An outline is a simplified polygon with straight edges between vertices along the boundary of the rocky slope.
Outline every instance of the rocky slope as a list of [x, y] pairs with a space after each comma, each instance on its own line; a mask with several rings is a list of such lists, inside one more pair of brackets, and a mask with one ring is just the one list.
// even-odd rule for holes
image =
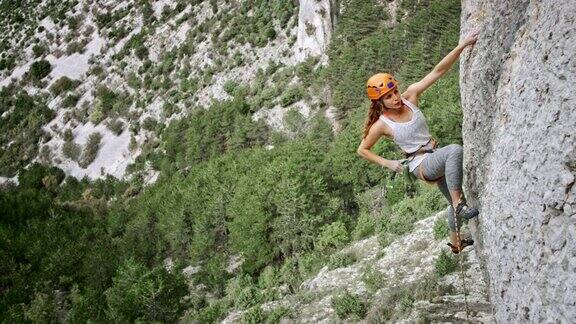
[[[338, 267], [325, 266], [316, 275], [302, 283], [297, 294], [287, 294], [279, 300], [265, 304], [261, 308], [267, 311], [280, 307], [288, 309], [292, 316], [287, 322], [304, 323], [331, 323], [340, 321], [334, 306], [334, 300], [346, 292], [359, 296], [366, 306], [367, 311], [365, 319], [349, 318], [348, 322], [369, 323], [393, 322], [398, 323], [412, 323], [418, 321], [447, 322], [494, 323], [491, 306], [488, 300], [487, 284], [481, 274], [480, 266], [474, 248], [467, 248], [463, 255], [463, 274], [460, 269], [440, 278], [435, 272], [435, 264], [441, 251], [447, 251], [445, 239], [435, 240], [432, 229], [436, 220], [445, 220], [446, 212], [441, 212], [416, 223], [413, 231], [391, 243], [383, 250], [375, 236], [354, 243], [335, 254], [354, 255], [354, 262], [346, 266]], [[241, 323], [246, 311], [234, 311], [222, 323]], [[469, 235], [465, 229], [462, 235]]]
[[[273, 128], [283, 131], [283, 119], [287, 111], [294, 110], [306, 118], [315, 111], [319, 98], [312, 93], [304, 93], [294, 102], [280, 102], [284, 92], [303, 84], [294, 72], [298, 64], [326, 62], [326, 51], [333, 28], [333, 7], [330, 1], [302, 0], [298, 3], [277, 1], [272, 3], [256, 2], [250, 5], [237, 1], [187, 1], [166, 0], [149, 2], [127, 1], [120, 3], [85, 0], [60, 2], [40, 1], [34, 11], [15, 5], [6, 9], [13, 17], [2, 17], [2, 68], [0, 72], [0, 88], [14, 86], [42, 99], [57, 116], [43, 127], [44, 134], [37, 144], [38, 156], [32, 160], [55, 165], [74, 177], [95, 179], [110, 175], [119, 178], [128, 176], [127, 169], [142, 152], [144, 147], [158, 141], [158, 130], [143, 125], [167, 124], [200, 108], [208, 108], [214, 100], [227, 100], [238, 86], [256, 87], [273, 93], [258, 93], [252, 96], [259, 110], [253, 119], [262, 119]], [[81, 151], [86, 148], [89, 135], [97, 133], [102, 137], [97, 154], [91, 161], [83, 163], [65, 148], [65, 143]], [[50, 65], [50, 72], [35, 83], [28, 80], [32, 63], [46, 60]], [[4, 182], [15, 175], [12, 169], [0, 173], [0, 181]], [[53, 91], [54, 86], [70, 80], [72, 85], [63, 91]], [[147, 169], [147, 179], [155, 179], [154, 170]], [[13, 142], [0, 143], [7, 150]], [[11, 112], [2, 110], [2, 117], [7, 118]], [[25, 19], [26, 26], [17, 25], [20, 19]], [[254, 85], [255, 80], [264, 81], [262, 85]], [[68, 129], [72, 137], [65, 135]]]
[[472, 52], [464, 53], [460, 71], [461, 95], [464, 112], [463, 130], [465, 149], [465, 171], [469, 200], [482, 211], [476, 235], [482, 241], [479, 249], [484, 268], [490, 281], [490, 298], [495, 308], [497, 322], [575, 322], [576, 316], [576, 189], [574, 185], [576, 173], [576, 97], [573, 92], [576, 81], [576, 3], [567, 1], [473, 1], [464, 1], [462, 11], [462, 36], [477, 26], [481, 31], [479, 39]]

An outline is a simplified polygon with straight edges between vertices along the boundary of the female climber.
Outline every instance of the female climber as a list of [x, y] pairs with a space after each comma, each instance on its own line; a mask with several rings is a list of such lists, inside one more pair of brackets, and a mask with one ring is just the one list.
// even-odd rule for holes
[[[436, 148], [437, 143], [431, 136], [424, 116], [418, 107], [419, 96], [437, 80], [448, 71], [466, 47], [474, 44], [477, 39], [478, 32], [474, 31], [438, 63], [432, 71], [419, 81], [410, 85], [401, 95], [398, 89], [398, 83], [392, 75], [384, 73], [380, 73], [370, 77], [367, 83], [367, 94], [371, 101], [371, 105], [364, 125], [363, 138], [357, 151], [362, 158], [399, 173], [404, 172], [405, 164], [413, 175], [422, 180], [436, 183], [443, 194], [449, 202], [448, 219], [451, 243], [448, 243], [454, 253], [458, 253], [466, 246], [474, 244], [471, 239], [463, 240], [459, 238], [459, 227], [462, 219], [469, 219], [478, 216], [478, 210], [467, 206], [462, 190], [462, 147], [456, 143], [440, 148]], [[388, 160], [374, 153], [370, 149], [382, 136], [391, 139], [404, 151], [406, 159], [402, 160]]]

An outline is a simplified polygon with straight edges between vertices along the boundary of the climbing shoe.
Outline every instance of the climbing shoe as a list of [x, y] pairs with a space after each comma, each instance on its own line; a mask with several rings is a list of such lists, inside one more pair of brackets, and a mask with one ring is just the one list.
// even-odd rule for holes
[[465, 202], [461, 202], [457, 205], [456, 210], [456, 214], [459, 219], [464, 219], [468, 220], [478, 216], [479, 212], [476, 208], [470, 207], [467, 206]]
[[471, 239], [462, 239], [460, 245], [460, 249], [456, 246], [450, 243], [447, 243], [447, 244], [451, 249], [454, 254], [458, 254], [461, 251], [467, 246], [470, 246], [474, 244], [474, 241]]

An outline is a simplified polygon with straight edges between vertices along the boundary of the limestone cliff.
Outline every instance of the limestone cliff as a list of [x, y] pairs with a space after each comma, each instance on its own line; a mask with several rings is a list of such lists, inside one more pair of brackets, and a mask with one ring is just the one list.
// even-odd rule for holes
[[576, 97], [573, 92], [576, 81], [576, 31], [575, 27], [576, 3], [571, 1], [471, 1], [463, 1], [462, 14], [462, 37], [475, 26], [481, 30], [478, 42], [472, 50], [463, 53], [460, 68], [461, 95], [464, 113], [463, 132], [465, 151], [465, 171], [468, 200], [482, 211], [476, 229], [476, 236], [481, 242], [479, 249], [490, 284], [490, 295], [497, 322], [574, 322], [576, 317], [576, 188], [574, 184], [576, 172]]
[[333, 8], [332, 1], [328, 0], [300, 0], [299, 5], [298, 28], [298, 33], [295, 54], [297, 60], [302, 61], [311, 56], [315, 56], [322, 55], [322, 60], [327, 60], [326, 51], [332, 34], [333, 24]]

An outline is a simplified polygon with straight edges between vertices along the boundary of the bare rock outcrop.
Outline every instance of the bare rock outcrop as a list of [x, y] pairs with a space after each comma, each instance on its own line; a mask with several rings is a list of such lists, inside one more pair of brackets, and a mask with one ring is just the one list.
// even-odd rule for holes
[[476, 229], [476, 236], [481, 242], [479, 250], [490, 285], [490, 296], [497, 322], [507, 323], [530, 322], [576, 322], [576, 316], [576, 132], [576, 96], [573, 91], [576, 80], [576, 3], [572, 1], [485, 1], [472, 0], [462, 2], [462, 37], [473, 28], [480, 28], [479, 40], [473, 49], [463, 53], [460, 68], [461, 95], [464, 113], [463, 132], [465, 151], [465, 174], [469, 202], [479, 207], [481, 214]]
[[332, 34], [333, 24], [333, 5], [331, 0], [300, 0], [299, 7], [298, 26], [298, 30], [295, 54], [297, 60], [302, 61], [311, 56], [323, 56], [324, 59], [327, 59], [326, 52]]

